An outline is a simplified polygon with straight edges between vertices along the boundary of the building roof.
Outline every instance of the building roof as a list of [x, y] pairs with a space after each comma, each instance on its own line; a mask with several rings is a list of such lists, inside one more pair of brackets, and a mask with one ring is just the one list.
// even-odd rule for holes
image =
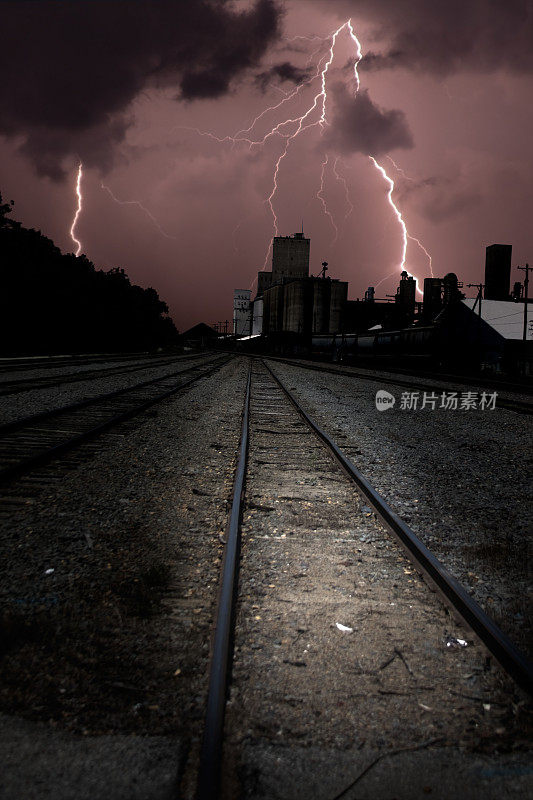
[[[524, 303], [518, 302], [490, 300], [482, 299], [481, 318], [489, 325], [503, 338], [521, 340], [523, 335]], [[526, 336], [527, 340], [533, 340], [533, 308], [528, 303], [527, 316], [528, 323]], [[476, 302], [475, 298], [468, 298], [461, 301], [466, 307], [472, 310]], [[479, 302], [475, 309], [475, 314], [479, 314]]]
[[219, 334], [210, 326], [203, 322], [197, 324], [183, 333], [182, 336], [185, 339], [189, 339], [198, 337], [211, 338], [218, 338]]

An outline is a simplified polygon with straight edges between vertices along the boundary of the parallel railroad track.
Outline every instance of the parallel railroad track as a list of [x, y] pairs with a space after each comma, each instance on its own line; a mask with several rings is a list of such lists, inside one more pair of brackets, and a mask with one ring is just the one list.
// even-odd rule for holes
[[[226, 546], [222, 571], [220, 597], [214, 634], [206, 719], [198, 776], [197, 800], [204, 800], [219, 797], [223, 752], [225, 707], [232, 659], [232, 645], [235, 635], [232, 623], [235, 618], [243, 510], [247, 506], [244, 499], [248, 465], [248, 440], [250, 421], [254, 417], [250, 406], [254, 404], [262, 423], [255, 422], [256, 430], [261, 430], [271, 438], [275, 430], [270, 431], [269, 426], [275, 424], [277, 414], [286, 419], [286, 430], [293, 435], [294, 443], [301, 438], [302, 420], [308, 436], [310, 431], [322, 443], [373, 510], [384, 527], [389, 530], [400, 544], [415, 568], [437, 592], [455, 618], [459, 617], [522, 689], [531, 693], [533, 686], [533, 668], [526, 658], [418, 538], [405, 522], [392, 510], [327, 433], [314, 422], [279, 378], [264, 361], [253, 360], [246, 390], [240, 443], [231, 510], [226, 533]], [[290, 422], [290, 415], [282, 404], [282, 395], [297, 413], [301, 423]], [[276, 529], [267, 536], [258, 539], [285, 539], [285, 533], [275, 535]], [[306, 666], [304, 662], [284, 661], [295, 666]], [[306, 485], [306, 481], [300, 482], [296, 471], [294, 478], [298, 485]], [[248, 537], [254, 525], [248, 521]], [[386, 661], [379, 669], [385, 669], [391, 661]], [[232, 711], [233, 722], [240, 712]], [[273, 498], [272, 503], [282, 502]], [[284, 470], [290, 469], [288, 462]], [[281, 447], [274, 447], [278, 453]]]
[[380, 371], [432, 380], [440, 380], [451, 383], [470, 385], [475, 384], [481, 387], [520, 394], [533, 395], [533, 384], [524, 382], [508, 380], [497, 376], [492, 377], [488, 374], [476, 376], [469, 376], [465, 374], [459, 374], [422, 369], [415, 366], [411, 368], [392, 365], [387, 366], [377, 364], [366, 366], [362, 363], [354, 364], [353, 367], [371, 371]]
[[144, 381], [135, 385], [17, 420], [0, 426], [0, 484], [7, 483], [58, 457], [117, 425], [133, 417], [215, 371], [229, 361], [225, 355], [187, 368]]
[[24, 378], [4, 381], [0, 381], [0, 397], [12, 395], [37, 389], [61, 386], [68, 383], [72, 383], [94, 379], [100, 379], [143, 370], [153, 369], [173, 363], [179, 363], [185, 360], [198, 357], [198, 355], [186, 356], [156, 357], [137, 362], [133, 365], [107, 366], [80, 372]]
[[330, 436], [313, 420], [301, 406], [293, 395], [267, 365], [265, 365], [277, 384], [315, 434], [321, 439], [345, 472], [372, 507], [381, 521], [397, 539], [404, 549], [408, 557], [429, 582], [439, 593], [448, 605], [479, 638], [503, 667], [523, 689], [531, 692], [533, 688], [533, 675], [532, 666], [521, 652], [517, 650], [507, 637], [429, 550], [425, 546], [410, 527], [395, 513]]
[[[358, 372], [354, 369], [346, 369], [315, 363], [279, 357], [268, 356], [269, 360], [305, 369], [342, 376], [367, 380], [382, 384], [404, 387], [422, 391], [430, 389], [445, 392], [450, 390], [450, 383], [464, 384], [470, 386], [475, 385], [475, 380], [468, 380], [450, 375], [448, 382], [436, 386], [425, 384], [416, 379], [418, 375], [412, 375], [416, 380], [410, 381], [379, 374], [369, 374], [365, 372]], [[521, 399], [509, 397], [502, 397], [499, 393], [496, 399], [496, 406], [519, 413], [528, 415], [533, 414], [533, 399], [531, 402]], [[431, 376], [431, 380], [445, 380], [443, 376]], [[502, 387], [494, 386], [495, 391]], [[528, 393], [525, 388], [523, 393]]]
[[83, 354], [48, 356], [26, 357], [0, 357], [0, 374], [13, 371], [28, 371], [40, 369], [58, 368], [83, 365], [102, 362], [109, 363], [119, 361], [133, 361], [153, 357], [153, 353], [145, 352], [108, 353]]

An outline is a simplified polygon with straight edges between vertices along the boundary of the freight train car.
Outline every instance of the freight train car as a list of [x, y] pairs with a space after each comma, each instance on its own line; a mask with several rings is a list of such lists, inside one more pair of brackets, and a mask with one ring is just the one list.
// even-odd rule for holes
[[326, 357], [332, 360], [361, 360], [373, 358], [391, 358], [404, 360], [414, 358], [418, 360], [422, 357], [429, 359], [437, 355], [438, 345], [438, 331], [436, 326], [420, 326], [396, 330], [378, 330], [357, 334], [317, 335], [312, 337], [312, 354], [318, 357]]

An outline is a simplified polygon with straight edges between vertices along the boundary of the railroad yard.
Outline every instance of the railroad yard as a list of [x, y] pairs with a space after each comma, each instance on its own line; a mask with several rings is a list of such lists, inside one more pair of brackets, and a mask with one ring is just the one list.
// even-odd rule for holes
[[[315, 799], [510, 798], [533, 795], [531, 744], [531, 508], [531, 395], [512, 388], [443, 383], [443, 379], [214, 352], [187, 355], [35, 360], [0, 364], [0, 552], [5, 566], [0, 583], [1, 608], [0, 713], [1, 798], [183, 798]], [[234, 545], [236, 589], [229, 592], [227, 666], [213, 663], [221, 633], [220, 590]], [[348, 473], [353, 465], [401, 521], [394, 535], [371, 495], [364, 496]], [[476, 394], [476, 407], [439, 408], [441, 393]], [[398, 543], [404, 531], [430, 550], [428, 567]], [[376, 391], [385, 389], [396, 401], [386, 412], [376, 409]], [[478, 398], [498, 388], [498, 402], [485, 408]], [[450, 607], [465, 593], [473, 600], [472, 609]], [[341, 464], [328, 445], [328, 436], [350, 463]], [[439, 399], [421, 409], [424, 390]], [[318, 437], [297, 406], [322, 430]], [[240, 469], [244, 491], [233, 488]], [[442, 575], [432, 572], [435, 559], [443, 565]], [[420, 394], [416, 409], [408, 396]]]

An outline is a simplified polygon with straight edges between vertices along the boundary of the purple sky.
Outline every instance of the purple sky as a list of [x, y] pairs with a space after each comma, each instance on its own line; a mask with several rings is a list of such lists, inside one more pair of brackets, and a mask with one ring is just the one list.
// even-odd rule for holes
[[[349, 297], [361, 297], [366, 287], [387, 278], [376, 291], [379, 297], [395, 292], [402, 252], [402, 229], [387, 199], [388, 185], [369, 157], [373, 155], [396, 183], [393, 198], [410, 233], [431, 253], [435, 276], [454, 270], [465, 283], [483, 280], [485, 246], [495, 242], [513, 244], [513, 266], [532, 260], [533, 2], [522, 0], [431, 3], [424, 0], [262, 0], [243, 2], [63, 2], [3, 2], [0, 38], [0, 192], [15, 203], [14, 217], [50, 236], [63, 251], [76, 250], [69, 233], [76, 207], [75, 183], [79, 159], [83, 164], [83, 208], [75, 231], [85, 253], [99, 268], [123, 267], [135, 283], [153, 286], [169, 304], [175, 323], [182, 330], [201, 320], [211, 323], [231, 317], [233, 288], [249, 288], [267, 256], [275, 222], [267, 198], [272, 194], [276, 163], [281, 155], [272, 205], [281, 236], [303, 229], [311, 239], [311, 273], [318, 274], [322, 260], [330, 262], [330, 275], [350, 281]], [[346, 25], [339, 33], [326, 75], [325, 124], [321, 125], [322, 96], [296, 137], [297, 122], [289, 123], [261, 143], [266, 134], [282, 121], [301, 118], [319, 93], [333, 32], [350, 19], [362, 48], [358, 94], [353, 66], [358, 51]], [[428, 259], [416, 242], [408, 239], [406, 267], [420, 279], [430, 274]], [[290, 95], [303, 80], [299, 93], [265, 115], [247, 132], [255, 117]]]

